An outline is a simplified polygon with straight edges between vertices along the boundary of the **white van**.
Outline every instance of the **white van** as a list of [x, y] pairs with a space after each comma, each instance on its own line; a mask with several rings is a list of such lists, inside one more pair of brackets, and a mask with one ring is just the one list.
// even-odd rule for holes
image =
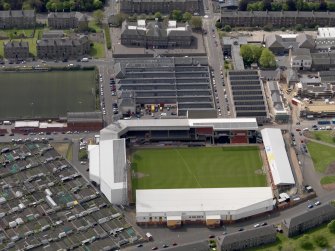
[[153, 240], [153, 237], [150, 232], [147, 232], [146, 235], [147, 240], [149, 241]]
[[90, 60], [87, 58], [82, 58], [81, 62], [88, 62]]
[[9, 121], [3, 121], [3, 124], [6, 125], [10, 125], [13, 124]]

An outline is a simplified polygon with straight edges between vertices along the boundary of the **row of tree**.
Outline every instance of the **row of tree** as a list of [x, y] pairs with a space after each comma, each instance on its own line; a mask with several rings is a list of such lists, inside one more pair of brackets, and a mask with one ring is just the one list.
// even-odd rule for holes
[[276, 62], [274, 54], [267, 48], [255, 45], [242, 45], [240, 49], [240, 54], [242, 57], [245, 65], [249, 66], [253, 63], [257, 63], [263, 68], [273, 68], [276, 66]]
[[0, 0], [0, 10], [19, 9], [34, 9], [38, 12], [55, 11], [91, 11], [102, 8], [106, 0]]
[[253, 11], [263, 11], [267, 10], [272, 11], [282, 11], [280, 10], [289, 11], [297, 11], [295, 10], [304, 11], [313, 11], [311, 10], [318, 11], [335, 11], [335, 3], [330, 1], [323, 0], [317, 1], [312, 1], [310, 2], [302, 0], [288, 0], [284, 1], [262, 0], [257, 0], [259, 1], [251, 0], [241, 0], [239, 4], [239, 10], [246, 11], [244, 10]]

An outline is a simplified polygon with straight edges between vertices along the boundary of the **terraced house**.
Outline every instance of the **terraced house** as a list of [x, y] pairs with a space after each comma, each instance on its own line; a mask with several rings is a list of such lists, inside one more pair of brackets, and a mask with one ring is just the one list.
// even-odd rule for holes
[[126, 13], [153, 13], [158, 12], [165, 13], [169, 13], [176, 9], [180, 10], [183, 12], [187, 11], [192, 13], [199, 12], [200, 6], [200, 0], [168, 0], [170, 1], [164, 0], [124, 0], [120, 2], [120, 11]]
[[45, 38], [37, 41], [37, 57], [39, 58], [64, 60], [65, 59], [77, 59], [89, 54], [90, 46], [89, 38], [85, 35], [81, 35], [79, 36], [72, 37], [52, 38], [48, 38], [50, 39]]
[[19, 28], [17, 29], [26, 28], [34, 28], [36, 24], [36, 14], [34, 10], [9, 10], [7, 11], [0, 11], [0, 29], [6, 29]]
[[270, 24], [274, 27], [291, 27], [300, 24], [306, 26], [313, 26], [317, 25], [322, 26], [335, 26], [335, 12], [326, 12], [304, 11], [221, 11], [221, 21], [222, 25], [229, 25], [233, 27], [263, 27], [266, 25]]
[[24, 41], [10, 41], [6, 43], [4, 43], [4, 57], [8, 59], [21, 60], [23, 60], [29, 58], [29, 46], [28, 42]]
[[86, 30], [88, 27], [88, 21], [87, 16], [79, 12], [52, 12], [48, 14], [48, 26], [53, 29], [74, 29], [76, 28], [80, 30]]

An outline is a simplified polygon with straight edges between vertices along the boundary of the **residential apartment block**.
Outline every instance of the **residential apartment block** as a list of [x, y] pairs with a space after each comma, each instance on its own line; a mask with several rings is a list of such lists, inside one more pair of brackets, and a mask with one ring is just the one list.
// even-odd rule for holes
[[188, 24], [179, 24], [177, 25], [176, 21], [169, 21], [167, 25], [163, 25], [163, 23], [157, 21], [147, 22], [144, 20], [138, 20], [137, 23], [129, 23], [125, 21], [122, 26], [121, 43], [123, 45], [129, 45], [150, 48], [160, 48], [183, 47], [188, 47], [191, 45], [193, 38], [191, 29]]
[[219, 242], [219, 250], [223, 251], [227, 251], [244, 250], [253, 247], [255, 247], [269, 243], [272, 243], [276, 241], [276, 229], [272, 226], [261, 226], [261, 227], [233, 233], [227, 234], [220, 237]]
[[291, 218], [283, 220], [282, 224], [284, 232], [286, 233], [288, 237], [292, 237], [303, 233], [310, 229], [335, 219], [335, 207], [330, 204], [325, 204], [311, 210], [303, 212]]
[[53, 59], [57, 59], [61, 60], [66, 59], [78, 59], [84, 56], [89, 54], [90, 48], [90, 43], [88, 37], [85, 35], [82, 35], [69, 38], [71, 37], [55, 38], [43, 39], [37, 41], [37, 58]]
[[24, 41], [10, 41], [6, 43], [4, 43], [4, 57], [8, 59], [21, 60], [23, 60], [29, 58], [29, 46], [28, 42]]
[[53, 29], [72, 29], [77, 28], [80, 30], [86, 30], [88, 27], [88, 20], [87, 16], [79, 12], [53, 12], [48, 14], [48, 26]]
[[274, 27], [292, 27], [298, 24], [306, 26], [313, 26], [317, 25], [322, 26], [335, 26], [335, 12], [326, 12], [304, 11], [221, 11], [221, 21], [222, 25], [229, 25], [233, 27], [263, 27], [266, 25], [270, 24]]
[[176, 9], [180, 10], [183, 12], [187, 11], [193, 13], [199, 12], [201, 1], [199, 0], [121, 0], [120, 3], [120, 11], [126, 13], [148, 13], [146, 14], [158, 12], [165, 13], [169, 13]]
[[25, 28], [34, 28], [36, 24], [36, 14], [34, 10], [9, 10], [7, 11], [0, 11], [0, 29], [5, 29], [20, 28], [18, 29]]

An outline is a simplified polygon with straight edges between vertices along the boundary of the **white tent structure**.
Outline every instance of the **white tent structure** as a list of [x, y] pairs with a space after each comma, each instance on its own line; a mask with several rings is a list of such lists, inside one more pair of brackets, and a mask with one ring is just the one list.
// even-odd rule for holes
[[262, 137], [268, 161], [270, 168], [273, 181], [275, 186], [290, 186], [295, 185], [295, 181], [292, 172], [291, 166], [286, 152], [285, 145], [282, 134], [280, 129], [274, 128], [266, 128], [261, 130]]

